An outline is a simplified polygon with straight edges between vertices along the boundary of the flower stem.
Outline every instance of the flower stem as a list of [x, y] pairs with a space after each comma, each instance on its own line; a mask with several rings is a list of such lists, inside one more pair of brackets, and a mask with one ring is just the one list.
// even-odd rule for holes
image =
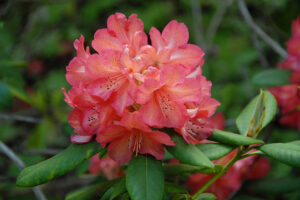
[[202, 193], [211, 185], [219, 178], [224, 174], [225, 174], [230, 167], [237, 161], [238, 161], [241, 156], [243, 153], [243, 151], [239, 147], [237, 154], [224, 166], [222, 170], [218, 173], [211, 179], [201, 188], [192, 196], [192, 199], [195, 199]]

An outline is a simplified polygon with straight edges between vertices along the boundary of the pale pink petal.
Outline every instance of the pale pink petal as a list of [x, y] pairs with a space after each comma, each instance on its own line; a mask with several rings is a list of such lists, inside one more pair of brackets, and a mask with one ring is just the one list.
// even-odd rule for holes
[[81, 84], [79, 87], [75, 87], [71, 88], [68, 92], [68, 95], [64, 89], [63, 90], [65, 96], [65, 100], [71, 107], [76, 108], [90, 108], [95, 106], [93, 105], [100, 103], [99, 100], [94, 98], [88, 94], [85, 88], [81, 87]]
[[146, 46], [141, 47], [139, 51], [138, 55], [147, 66], [155, 66], [159, 59], [157, 56], [157, 54], [156, 50], [153, 46], [149, 45], [144, 45]]
[[87, 66], [85, 74], [89, 74], [90, 79], [94, 80], [98, 79], [102, 77], [114, 76], [119, 73], [121, 72], [120, 64], [119, 59], [119, 54], [118, 54], [112, 51], [104, 51], [106, 52], [100, 55], [96, 54], [91, 55], [87, 61]]
[[151, 79], [146, 79], [143, 84], [139, 87], [139, 92], [137, 94], [136, 102], [139, 104], [144, 104], [150, 100], [150, 98], [153, 98], [153, 92], [159, 88], [160, 87], [160, 83], [158, 81]]
[[114, 76], [110, 77], [110, 76], [106, 78], [101, 78], [95, 81], [94, 81], [90, 84], [88, 86], [87, 90], [91, 95], [99, 97], [105, 101], [109, 98], [111, 97], [112, 93], [120, 89], [127, 79], [124, 77], [119, 78], [119, 76]]
[[85, 131], [86, 129], [88, 133], [95, 134], [97, 133], [97, 129], [103, 124], [100, 124], [99, 117], [99, 113], [102, 112], [100, 108], [98, 107], [92, 107], [94, 108], [86, 109], [84, 111], [82, 117], [82, 126]]
[[76, 132], [81, 135], [88, 135], [88, 134], [83, 128], [81, 124], [81, 122], [83, 118], [83, 114], [79, 109], [75, 109], [71, 111], [69, 115], [68, 120], [69, 124], [73, 127]]
[[161, 92], [156, 92], [156, 101], [158, 104], [160, 108], [160, 110], [163, 116], [163, 123], [165, 127], [176, 128], [182, 127], [188, 117], [185, 106], [182, 105], [176, 102], [171, 100], [167, 93]]
[[72, 134], [70, 138], [71, 138], [71, 142], [74, 143], [80, 144], [84, 143], [88, 143], [92, 138], [92, 136], [84, 136]]
[[109, 31], [113, 32], [116, 36], [122, 43], [127, 43], [128, 45], [129, 41], [126, 32], [126, 24], [127, 20], [125, 15], [121, 13], [117, 13], [114, 15], [112, 15], [108, 18], [107, 23], [107, 27]]
[[171, 65], [176, 65], [181, 64], [188, 67], [193, 68], [194, 68], [198, 65], [201, 67], [204, 62], [203, 55], [204, 57], [204, 52], [197, 46], [192, 44], [188, 44], [178, 48], [174, 51], [173, 52], [170, 57], [169, 60], [168, 64]]
[[[136, 32], [140, 32], [144, 30], [144, 26], [142, 20], [138, 18], [136, 14], [133, 14], [129, 16], [128, 21], [128, 26], [126, 27], [128, 31], [128, 36], [130, 41], [134, 40], [135, 34]], [[147, 42], [147, 41], [146, 39], [146, 44]], [[147, 35], [146, 38], [147, 39]]]
[[69, 83], [73, 86], [76, 87], [80, 85], [82, 82], [82, 84], [86, 84], [89, 80], [89, 78], [86, 72], [86, 68], [85, 66], [86, 64], [79, 58], [76, 57], [72, 59], [69, 64], [66, 68], [67, 73], [66, 74], [66, 78]]
[[153, 97], [148, 102], [139, 109], [140, 114], [141, 112], [142, 117], [141, 117], [145, 123], [151, 126], [163, 127], [164, 125], [164, 117], [159, 106]]
[[120, 88], [119, 88], [117, 92], [113, 92], [115, 93], [111, 96], [110, 101], [112, 106], [116, 111], [118, 115], [121, 115], [126, 107], [131, 105], [134, 103], [134, 99], [130, 96], [131, 93], [136, 91], [135, 87], [130, 87], [129, 84], [122, 84], [124, 85]]
[[150, 36], [152, 46], [158, 51], [158, 52], [162, 50], [166, 44], [165, 43], [165, 42], [160, 33], [156, 28], [152, 27], [150, 30], [149, 34]]
[[136, 111], [134, 112], [128, 112], [124, 114], [123, 113], [122, 119], [120, 123], [120, 124], [128, 129], [138, 129], [145, 132], [149, 132], [152, 130], [141, 120], [140, 119], [140, 112]]
[[120, 40], [109, 33], [107, 29], [100, 29], [95, 33], [94, 38], [94, 39], [92, 42], [92, 46], [98, 53], [102, 53], [104, 51], [102, 50], [107, 50], [122, 51], [122, 45], [123, 45]]
[[67, 104], [71, 107], [74, 108], [75, 106], [72, 101], [72, 100], [67, 93], [65, 89], [66, 88], [62, 88], [63, 93], [65, 97], [64, 99]]
[[211, 121], [206, 120], [200, 121], [197, 119], [191, 119], [193, 120], [188, 120], [185, 124], [181, 129], [180, 132], [187, 143], [197, 144], [201, 142], [203, 140], [209, 137], [213, 132], [214, 128], [211, 122]]
[[185, 79], [185, 81], [183, 83], [175, 85], [176, 86], [169, 87], [165, 89], [166, 93], [170, 94], [169, 95], [172, 100], [176, 100], [178, 102], [183, 102], [183, 103], [187, 101], [191, 102], [195, 102], [199, 100], [201, 96], [201, 86], [199, 80], [195, 79]]
[[179, 66], [166, 66], [161, 69], [160, 78], [161, 76], [161, 82], [162, 84], [166, 84], [168, 86], [173, 86], [179, 83], [183, 83], [187, 74], [187, 70], [183, 67]]
[[217, 100], [214, 99], [209, 97], [205, 97], [199, 104], [199, 109], [197, 114], [197, 118], [206, 118], [211, 116], [215, 113], [217, 106], [221, 105], [220, 104]]
[[162, 33], [162, 36], [165, 41], [166, 41], [168, 48], [172, 49], [182, 45], [187, 44], [189, 37], [189, 33], [187, 28], [185, 24], [181, 23], [179, 23], [175, 20], [171, 20], [164, 29]]
[[147, 45], [148, 41], [147, 34], [142, 31], [138, 31], [140, 32], [135, 32], [133, 36], [134, 36], [131, 41], [131, 49], [132, 47], [135, 51], [135, 54], [142, 46]]
[[84, 48], [84, 39], [83, 35], [81, 35], [79, 40], [75, 40], [74, 42], [74, 46], [77, 51], [77, 57], [84, 59], [87, 59], [88, 58], [90, 54], [88, 46], [86, 50]]

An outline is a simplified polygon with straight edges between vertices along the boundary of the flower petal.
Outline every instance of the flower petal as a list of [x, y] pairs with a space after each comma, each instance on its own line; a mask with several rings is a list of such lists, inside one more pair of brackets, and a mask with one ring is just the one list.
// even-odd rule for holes
[[92, 42], [92, 47], [99, 53], [103, 52], [105, 50], [111, 50], [118, 51], [122, 51], [122, 44], [120, 40], [109, 33], [110, 32], [106, 29], [100, 29], [95, 33], [94, 38], [94, 39]]
[[204, 56], [204, 52], [197, 46], [192, 44], [188, 44], [181, 47], [180, 47], [173, 52], [170, 57], [170, 61], [167, 63], [170, 65], [176, 65], [181, 64], [187, 67], [192, 69], [196, 67], [198, 65], [201, 67], [203, 65], [204, 61], [203, 56]]
[[[161, 143], [156, 141], [151, 138], [150, 138], [145, 135], [144, 134], [143, 138], [140, 151], [139, 152], [139, 153], [144, 154], [150, 154], [154, 156], [157, 160], [161, 160], [164, 156], [164, 147]], [[146, 134], [152, 134], [150, 133], [143, 133]]]
[[106, 144], [111, 142], [115, 140], [118, 140], [123, 137], [127, 135], [128, 134], [127, 130], [123, 127], [118, 125], [111, 125], [105, 128], [105, 129], [98, 133], [96, 138], [97, 142], [99, 142], [103, 148], [107, 145]]
[[89, 78], [86, 72], [86, 63], [83, 62], [82, 59], [76, 57], [72, 59], [69, 64], [66, 68], [67, 73], [66, 74], [66, 78], [69, 83], [73, 86], [76, 87], [80, 85], [81, 84], [86, 84], [89, 80]]
[[71, 142], [74, 143], [80, 144], [84, 143], [88, 143], [92, 138], [92, 136], [85, 136], [73, 134], [70, 138], [71, 138]]
[[111, 158], [120, 164], [124, 164], [128, 162], [131, 158], [132, 154], [132, 152], [129, 148], [129, 144], [128, 143], [129, 139], [128, 136], [125, 136], [111, 142], [108, 148], [108, 154], [110, 158]]
[[117, 13], [114, 15], [112, 15], [108, 18], [107, 23], [107, 27], [109, 31], [114, 33], [119, 40], [123, 43], [129, 43], [125, 28], [126, 28], [126, 22], [127, 20], [125, 15], [121, 13]]
[[185, 24], [181, 23], [179, 23], [175, 20], [172, 20], [167, 24], [162, 33], [162, 36], [165, 41], [170, 49], [175, 48], [182, 45], [187, 44], [189, 37], [189, 33], [187, 28]]
[[163, 132], [159, 131], [152, 131], [151, 133], [147, 134], [147, 136], [160, 143], [164, 144], [168, 146], [175, 146], [175, 144], [171, 139], [169, 135]]

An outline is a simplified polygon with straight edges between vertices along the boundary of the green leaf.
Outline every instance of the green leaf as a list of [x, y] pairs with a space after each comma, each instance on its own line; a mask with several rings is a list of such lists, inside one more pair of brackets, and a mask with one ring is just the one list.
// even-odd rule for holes
[[258, 193], [265, 194], [280, 194], [289, 192], [298, 191], [300, 190], [300, 178], [282, 178], [278, 179], [273, 179], [258, 181], [254, 183], [256, 184], [252, 184], [248, 187], [252, 190], [253, 190]]
[[109, 199], [109, 200], [113, 200], [114, 199], [120, 195], [126, 192], [126, 185], [125, 178], [122, 178], [121, 180], [114, 185], [112, 187], [112, 193]]
[[109, 200], [112, 194], [113, 190], [112, 188], [109, 188], [100, 199], [101, 200]]
[[175, 175], [189, 173], [195, 173], [210, 174], [214, 174], [219, 172], [223, 167], [220, 165], [215, 165], [214, 168], [209, 168], [200, 166], [196, 166], [184, 164], [165, 164], [164, 166], [163, 164], [164, 172], [165, 174], [170, 175]]
[[299, 145], [300, 147], [300, 140], [296, 140], [296, 141], [289, 142], [290, 144]]
[[269, 69], [271, 70], [266, 70], [261, 72], [257, 74], [253, 77], [252, 82], [257, 85], [264, 86], [269, 86], [267, 87], [274, 86], [278, 86], [290, 84], [290, 78], [291, 72], [290, 70], [276, 69]]
[[174, 146], [170, 146], [166, 147], [169, 152], [175, 157], [182, 162], [188, 164], [192, 165], [201, 166], [212, 168], [214, 167], [214, 165], [205, 155], [201, 150], [194, 145], [190, 144], [187, 144], [181, 137], [174, 133], [171, 137], [173, 141], [174, 141], [176, 145]]
[[269, 144], [263, 145], [258, 149], [260, 150], [266, 155], [272, 158], [288, 165], [296, 167], [300, 167], [300, 146], [295, 144], [287, 143], [272, 143], [274, 144]]
[[[260, 95], [256, 96], [243, 110], [239, 115], [236, 120], [236, 124], [238, 128], [240, 133], [243, 135], [247, 135], [248, 131], [249, 131], [249, 127], [253, 126], [254, 121], [257, 121], [256, 125], [255, 123], [256, 128], [260, 128], [260, 125], [261, 125], [261, 129], [268, 125], [275, 115], [276, 113], [277, 108], [277, 104], [276, 100], [271, 93], [267, 91], [263, 91], [263, 94], [265, 94], [265, 104], [264, 106], [260, 106], [261, 101], [258, 100], [262, 100], [264, 99], [259, 97], [263, 95]], [[260, 124], [259, 125], [260, 119], [259, 115], [260, 116], [261, 116], [263, 111], [263, 107], [265, 107], [265, 115], [263, 120], [261, 124]], [[256, 112], [257, 108], [258, 106], [258, 111]], [[253, 121], [252, 123], [250, 122]]]
[[247, 145], [256, 144], [264, 144], [263, 140], [255, 139], [248, 137], [244, 136], [230, 132], [223, 131], [216, 129], [215, 129], [213, 133], [208, 139], [211, 140], [220, 142], [226, 144], [237, 146]]
[[227, 145], [215, 143], [202, 143], [204, 144], [199, 144], [197, 145], [198, 149], [199, 149], [211, 160], [216, 160], [228, 154], [233, 151], [235, 147]]
[[217, 200], [216, 196], [214, 194], [210, 193], [201, 193], [201, 194], [193, 198], [195, 200]]
[[161, 162], [148, 155], [140, 155], [136, 158], [132, 158], [128, 166], [126, 174], [126, 187], [130, 196], [132, 200], [162, 200], [164, 195], [164, 177], [163, 170]]
[[189, 192], [186, 189], [174, 183], [170, 182], [165, 182], [165, 192], [169, 194], [186, 194]]
[[107, 190], [113, 183], [114, 182], [110, 181], [108, 182], [104, 182], [93, 185], [86, 187], [80, 189], [72, 192], [67, 195], [65, 199], [66, 200], [87, 200], [92, 198], [92, 197], [100, 195], [103, 191]]
[[97, 142], [94, 142], [86, 144], [71, 144], [68, 148], [51, 158], [42, 162], [26, 168], [21, 171], [17, 179], [17, 185], [24, 187], [30, 187], [42, 184], [47, 182], [68, 172], [72, 170], [81, 163], [95, 154], [100, 151], [101, 147]]
[[1, 82], [0, 83], [0, 109], [6, 109], [11, 107], [12, 105], [12, 99], [13, 101], [12, 95], [7, 86], [7, 85]]
[[11, 84], [8, 84], [9, 89], [12, 94], [18, 98], [30, 104], [31, 102], [31, 100], [25, 89], [26, 88], [23, 88], [19, 86], [19, 87], [15, 85]]

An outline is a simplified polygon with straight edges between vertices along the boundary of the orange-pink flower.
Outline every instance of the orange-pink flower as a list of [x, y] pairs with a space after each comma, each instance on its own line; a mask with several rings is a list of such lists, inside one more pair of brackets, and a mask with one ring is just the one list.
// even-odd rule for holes
[[149, 154], [153, 155], [156, 159], [161, 160], [164, 156], [164, 149], [163, 145], [174, 146], [175, 144], [170, 138], [167, 134], [159, 131], [153, 131], [139, 119], [139, 115], [136, 111], [132, 113], [126, 113], [122, 119], [119, 125], [113, 125], [109, 126], [103, 131], [97, 135], [97, 140], [104, 148], [107, 143], [110, 143], [108, 147], [108, 155], [119, 163], [121, 164], [125, 163], [129, 161], [133, 153]]
[[[151, 130], [166, 127], [180, 129], [190, 122], [199, 119], [204, 120], [213, 115], [219, 102], [210, 97], [211, 83], [202, 75], [203, 53], [201, 49], [195, 45], [188, 44], [188, 31], [185, 25], [174, 20], [169, 23], [161, 33], [155, 28], [151, 28], [150, 35], [152, 45], [148, 45], [147, 36], [144, 32], [143, 22], [134, 14], [127, 19], [125, 15], [117, 13], [107, 19], [107, 28], [99, 29], [95, 34], [92, 45], [96, 52], [91, 54], [88, 47], [84, 47], [84, 36], [74, 42], [74, 46], [77, 51], [76, 57], [72, 59], [67, 68], [66, 78], [73, 87], [67, 92], [63, 89], [65, 100], [73, 109], [69, 116], [69, 122], [77, 134], [71, 135], [71, 141], [77, 143], [89, 142], [96, 135], [97, 140], [104, 148], [108, 143], [108, 153], [111, 158], [120, 163], [125, 163], [129, 161], [133, 153], [150, 154], [157, 159], [162, 159], [164, 154], [164, 145], [175, 145], [166, 133]], [[211, 128], [206, 124], [202, 124], [205, 130]], [[202, 135], [198, 140], [206, 139], [207, 135]]]
[[152, 27], [149, 34], [151, 39], [152, 46], [150, 45], [144, 46], [141, 50], [141, 56], [146, 60], [148, 65], [156, 67], [161, 68], [165, 66], [170, 66], [179, 65], [185, 67], [188, 73], [194, 70], [197, 66], [201, 67], [204, 62], [203, 58], [204, 52], [197, 46], [192, 44], [188, 44], [189, 34], [187, 27], [183, 23], [179, 23], [175, 20], [171, 20], [164, 29], [161, 34], [156, 28]]
[[290, 78], [291, 84], [283, 86], [271, 88], [269, 90], [275, 97], [277, 101], [278, 106], [280, 109], [281, 116], [279, 120], [280, 124], [286, 125], [300, 129], [300, 92], [299, 88], [300, 84], [300, 16], [292, 22], [292, 35], [291, 39], [287, 42], [288, 56], [284, 61], [277, 66], [281, 68], [287, 69], [293, 71]]

